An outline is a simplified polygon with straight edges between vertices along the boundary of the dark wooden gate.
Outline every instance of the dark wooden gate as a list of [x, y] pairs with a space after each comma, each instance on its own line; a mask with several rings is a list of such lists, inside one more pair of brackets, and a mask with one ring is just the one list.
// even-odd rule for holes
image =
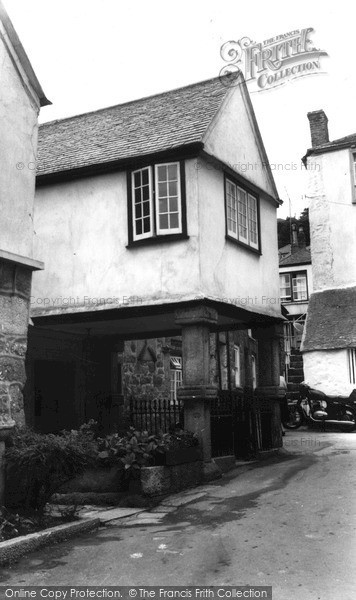
[[234, 455], [238, 458], [245, 458], [254, 454], [258, 448], [256, 414], [252, 390], [220, 390], [217, 398], [212, 401], [210, 406], [211, 414], [211, 427], [212, 457]]

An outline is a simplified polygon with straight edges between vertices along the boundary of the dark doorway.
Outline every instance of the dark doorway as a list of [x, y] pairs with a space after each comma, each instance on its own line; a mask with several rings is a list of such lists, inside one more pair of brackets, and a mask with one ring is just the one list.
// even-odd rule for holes
[[36, 360], [34, 364], [35, 414], [35, 430], [44, 433], [53, 433], [58, 432], [64, 429], [72, 429], [76, 427], [75, 400], [75, 367], [74, 363], [70, 362], [50, 360]]

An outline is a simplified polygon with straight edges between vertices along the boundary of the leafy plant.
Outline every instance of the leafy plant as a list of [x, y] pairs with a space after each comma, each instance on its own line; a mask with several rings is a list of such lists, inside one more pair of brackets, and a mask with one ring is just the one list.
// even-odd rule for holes
[[35, 521], [27, 517], [22, 516], [17, 513], [13, 514], [4, 507], [0, 507], [0, 541], [4, 541], [20, 535], [22, 535], [31, 532], [35, 529], [36, 525]]
[[12, 506], [20, 505], [28, 511], [42, 511], [52, 495], [64, 482], [85, 469], [95, 458], [97, 451], [97, 446], [91, 433], [79, 431], [63, 432], [59, 435], [36, 433], [26, 427], [15, 431], [6, 450], [6, 504]]

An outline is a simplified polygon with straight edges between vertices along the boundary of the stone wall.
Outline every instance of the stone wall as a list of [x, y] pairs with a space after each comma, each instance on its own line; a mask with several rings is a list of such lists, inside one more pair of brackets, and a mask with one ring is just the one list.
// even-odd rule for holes
[[24, 423], [24, 409], [22, 392], [25, 381], [25, 358], [27, 346], [27, 333], [29, 318], [29, 302], [31, 290], [31, 271], [24, 267], [5, 261], [0, 261], [0, 426], [12, 425], [14, 421], [19, 424]]
[[164, 338], [153, 339], [125, 342], [123, 362], [123, 392], [126, 400], [131, 396], [138, 399], [143, 397], [148, 398], [170, 398], [170, 356], [177, 356], [181, 355], [181, 344], [178, 339]]

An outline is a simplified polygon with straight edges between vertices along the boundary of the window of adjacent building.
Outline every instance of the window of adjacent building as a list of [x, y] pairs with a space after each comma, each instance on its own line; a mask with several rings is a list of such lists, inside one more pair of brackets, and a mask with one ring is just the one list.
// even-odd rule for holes
[[251, 362], [252, 380], [252, 387], [254, 390], [257, 386], [257, 373], [256, 356], [253, 354], [251, 357]]
[[178, 388], [182, 385], [183, 381], [182, 380], [182, 357], [173, 357], [173, 355], [170, 359], [171, 368], [170, 371], [170, 395], [171, 403], [175, 403], [177, 400], [177, 392]]
[[234, 381], [235, 387], [240, 387], [241, 385], [240, 361], [240, 348], [238, 345], [234, 345], [233, 363], [234, 375]]
[[280, 273], [280, 297], [282, 302], [299, 301], [303, 301], [308, 300], [307, 281], [307, 272], [292, 272], [290, 273]]
[[354, 187], [352, 201], [354, 203], [356, 203], [356, 154], [353, 154], [352, 158], [353, 172], [353, 185]]
[[259, 249], [258, 205], [256, 197], [229, 179], [226, 179], [226, 196], [225, 200], [226, 204], [227, 232], [228, 236], [238, 241], [255, 249]]
[[351, 384], [356, 384], [356, 348], [350, 348], [352, 349], [348, 349], [348, 360], [349, 376], [349, 380]]
[[132, 220], [132, 237], [133, 241], [160, 236], [182, 233], [182, 205], [181, 182], [181, 168], [179, 162], [173, 162], [148, 166], [131, 172], [131, 198]]

